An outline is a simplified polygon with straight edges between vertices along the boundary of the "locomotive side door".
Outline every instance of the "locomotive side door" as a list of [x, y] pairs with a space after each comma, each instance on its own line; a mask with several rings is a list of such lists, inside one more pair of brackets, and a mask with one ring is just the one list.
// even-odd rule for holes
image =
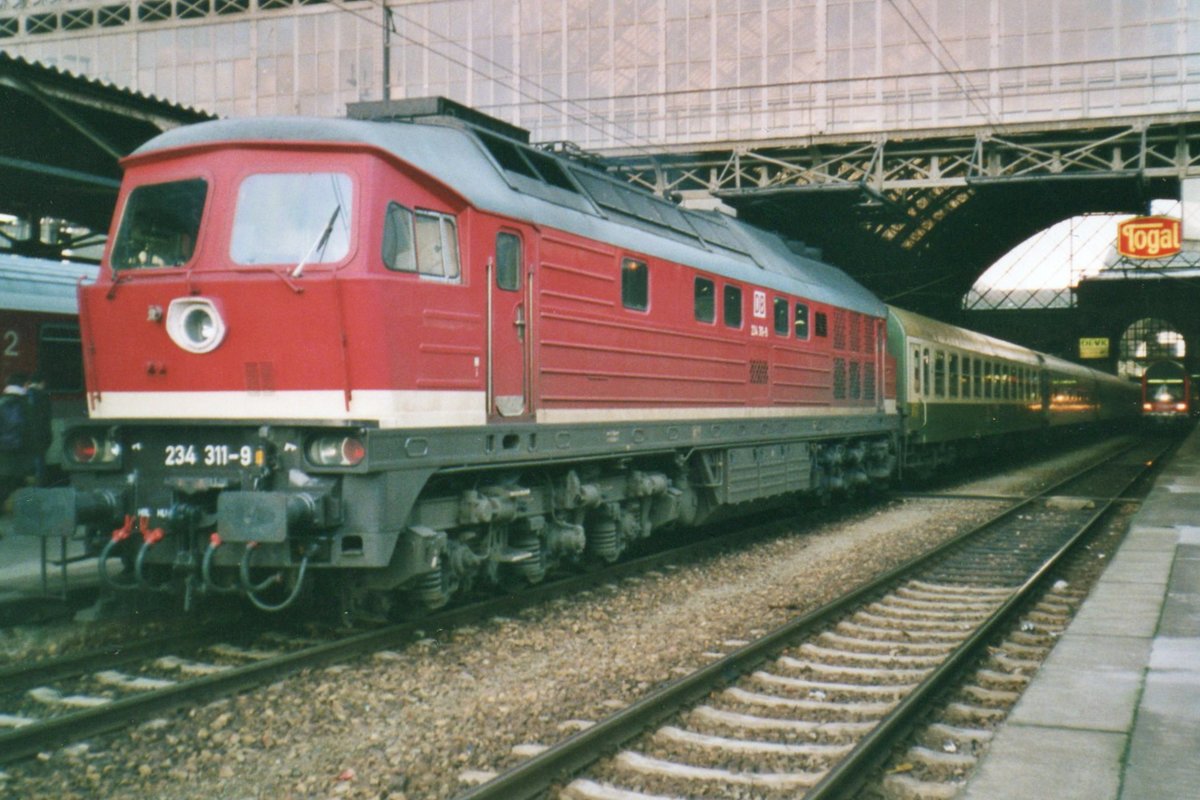
[[530, 312], [526, 244], [522, 236], [516, 231], [502, 230], [496, 234], [493, 256], [488, 260], [488, 382], [487, 391], [489, 419], [522, 417], [530, 413], [528, 390], [528, 355], [530, 351]]

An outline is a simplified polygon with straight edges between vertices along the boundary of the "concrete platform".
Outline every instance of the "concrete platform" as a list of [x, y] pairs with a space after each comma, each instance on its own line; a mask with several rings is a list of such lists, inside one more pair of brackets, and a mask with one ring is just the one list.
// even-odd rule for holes
[[[0, 598], [19, 594], [26, 595], [43, 593], [41, 565], [43, 540], [39, 537], [17, 536], [12, 532], [12, 518], [5, 508], [6, 513], [0, 515]], [[97, 561], [93, 558], [67, 563], [67, 578], [71, 586], [97, 583]], [[49, 563], [47, 569], [46, 594], [61, 595], [63, 584], [63, 570], [58, 566]], [[60, 539], [47, 539], [47, 557], [54, 562], [62, 560], [64, 553]], [[67, 542], [65, 553], [68, 559], [83, 554], [82, 542]]]
[[1200, 798], [1200, 431], [1194, 430], [1161, 474], [1145, 503], [1135, 516], [1129, 534], [1100, 581], [1007, 720], [962, 797], [972, 800], [1167, 800]]

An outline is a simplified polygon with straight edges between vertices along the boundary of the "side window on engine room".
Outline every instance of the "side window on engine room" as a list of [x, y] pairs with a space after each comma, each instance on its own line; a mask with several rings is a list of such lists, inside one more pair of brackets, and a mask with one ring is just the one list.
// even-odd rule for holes
[[742, 324], [742, 292], [739, 286], [725, 285], [723, 289], [723, 302], [724, 322], [727, 327], [734, 328], [740, 328]]
[[712, 324], [715, 320], [715, 283], [708, 279], [697, 277], [694, 283], [694, 317], [696, 321]]
[[815, 335], [818, 337], [827, 337], [828, 333], [827, 316], [825, 312], [816, 312], [814, 321]]
[[646, 311], [649, 305], [648, 278], [648, 267], [646, 262], [626, 257], [622, 262], [621, 278], [622, 296], [622, 302], [625, 308], [640, 311]]
[[809, 337], [809, 309], [807, 305], [802, 303], [795, 303], [794, 327], [795, 337], [801, 340], [807, 340]]
[[786, 337], [789, 333], [789, 306], [788, 301], [784, 298], [776, 297], [773, 302], [774, 320], [774, 330], [777, 335]]

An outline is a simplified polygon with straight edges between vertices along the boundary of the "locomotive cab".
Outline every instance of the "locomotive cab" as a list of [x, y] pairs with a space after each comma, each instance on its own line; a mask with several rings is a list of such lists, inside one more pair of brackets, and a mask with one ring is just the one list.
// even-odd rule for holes
[[[379, 428], [450, 423], [478, 392], [425, 393], [432, 372], [417, 376], [437, 354], [413, 358], [431, 312], [461, 306], [462, 269], [457, 227], [462, 199], [375, 149], [331, 142], [189, 143], [130, 157], [101, 279], [80, 293], [83, 326], [95, 338], [84, 354], [90, 421], [67, 434], [64, 464], [73, 473], [71, 488], [26, 492], [17, 500], [18, 527], [29, 534], [66, 535], [85, 524], [104, 560], [122, 558], [128, 571], [116, 583], [165, 587], [181, 576], [192, 591], [263, 590], [271, 579], [297, 588], [306, 569], [388, 566], [404, 520], [380, 520], [385, 479], [368, 474], [371, 437]], [[479, 359], [450, 356], [442, 368], [457, 371], [457, 388], [476, 388]], [[482, 331], [457, 335], [464, 350], [477, 350]], [[417, 537], [406, 546], [420, 551], [424, 541]]]

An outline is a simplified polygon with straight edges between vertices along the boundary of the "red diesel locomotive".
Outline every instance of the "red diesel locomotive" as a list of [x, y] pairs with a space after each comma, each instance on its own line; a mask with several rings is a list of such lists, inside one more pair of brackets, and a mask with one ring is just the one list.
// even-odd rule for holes
[[252, 119], [205, 123], [163, 133], [129, 157], [100, 279], [79, 293], [90, 420], [70, 433], [65, 447], [73, 482], [69, 488], [23, 491], [17, 498], [17, 531], [58, 537], [83, 527], [103, 545], [101, 564], [120, 557], [128, 569], [114, 581], [187, 593], [241, 592], [264, 610], [287, 606], [309, 585], [333, 584], [345, 602], [378, 610], [409, 602], [435, 608], [471, 585], [534, 583], [559, 561], [615, 560], [628, 544], [666, 526], [695, 525], [731, 508], [884, 483], [896, 469], [895, 365], [886, 354], [886, 306], [842, 272], [791, 250], [786, 242], [719, 213], [687, 211], [581, 164], [547, 154], [509, 136], [473, 126], [340, 120]]
[[1190, 421], [1193, 411], [1193, 393], [1192, 382], [1183, 363], [1171, 360], [1158, 360], [1147, 365], [1141, 379], [1142, 395], [1142, 414], [1144, 419], [1157, 423], [1180, 423]]

